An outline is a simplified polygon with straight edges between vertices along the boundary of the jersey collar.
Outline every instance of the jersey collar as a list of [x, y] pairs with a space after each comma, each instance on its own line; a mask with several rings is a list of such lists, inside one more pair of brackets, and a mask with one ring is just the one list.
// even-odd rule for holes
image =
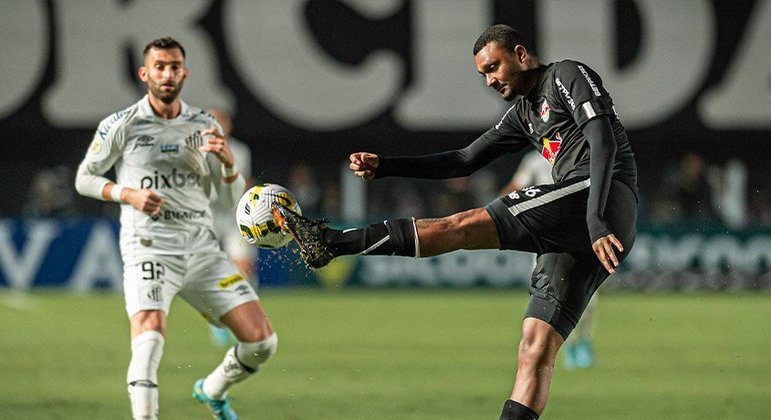
[[166, 121], [173, 121], [181, 117], [190, 113], [190, 108], [184, 101], [180, 100], [181, 106], [179, 115], [175, 118], [170, 120], [163, 119], [158, 117], [154, 112], [150, 104], [149, 99], [149, 94], [146, 94], [139, 102], [139, 108], [142, 115], [155, 118], [159, 120]]

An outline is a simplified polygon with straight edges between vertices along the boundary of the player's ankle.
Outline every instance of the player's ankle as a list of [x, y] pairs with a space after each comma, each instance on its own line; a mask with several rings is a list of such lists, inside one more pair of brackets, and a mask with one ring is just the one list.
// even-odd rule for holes
[[499, 420], [536, 420], [540, 417], [537, 413], [528, 407], [518, 402], [509, 399], [505, 403]]

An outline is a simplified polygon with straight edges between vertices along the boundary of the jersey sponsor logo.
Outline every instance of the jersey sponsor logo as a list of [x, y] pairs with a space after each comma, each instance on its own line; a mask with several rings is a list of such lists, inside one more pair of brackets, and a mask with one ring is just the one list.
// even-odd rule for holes
[[146, 176], [140, 179], [140, 189], [168, 189], [183, 188], [186, 186], [199, 186], [201, 181], [201, 175], [197, 173], [193, 172], [186, 173], [180, 172], [175, 168], [173, 168], [171, 173], [164, 174], [157, 171], [155, 171], [153, 176]]
[[540, 116], [543, 122], [547, 122], [549, 118], [550, 114], [550, 109], [551, 109], [547, 101], [545, 99], [544, 101], [540, 108]]
[[223, 279], [218, 282], [217, 284], [220, 289], [225, 289], [239, 282], [244, 280], [244, 277], [239, 274], [235, 274], [237, 275], [230, 276]]
[[555, 81], [557, 85], [559, 90], [563, 95], [572, 109], [573, 110], [575, 110], [576, 106], [574, 101], [566, 87], [564, 85], [559, 78], [556, 78]]
[[123, 110], [113, 114], [107, 119], [100, 124], [97, 130], [97, 134], [104, 140], [107, 134], [113, 125], [128, 113], [128, 109]]
[[161, 212], [161, 214], [164, 220], [198, 220], [204, 218], [206, 215], [206, 210], [179, 211], [177, 210], [165, 210]]
[[139, 137], [138, 137], [136, 141], [137, 146], [142, 147], [148, 147], [152, 146], [155, 139], [154, 137], [147, 135], [143, 135]]
[[555, 163], [558, 152], [559, 152], [562, 140], [559, 132], [558, 131], [552, 140], [546, 137], [543, 138], [543, 147], [541, 151], [542, 156], [546, 159], [553, 165]]
[[598, 88], [595, 83], [589, 75], [588, 73], [582, 65], [577, 66], [589, 84], [595, 96], [599, 97], [601, 94]]
[[174, 144], [172, 145], [163, 144], [165, 145], [160, 145], [160, 149], [161, 153], [168, 153], [173, 152], [175, 153], [179, 151], [179, 145]]

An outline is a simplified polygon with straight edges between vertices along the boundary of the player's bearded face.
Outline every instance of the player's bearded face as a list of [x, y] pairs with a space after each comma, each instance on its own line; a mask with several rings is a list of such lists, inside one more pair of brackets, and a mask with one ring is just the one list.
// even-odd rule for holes
[[526, 84], [523, 76], [528, 72], [524, 64], [517, 60], [516, 54], [501, 47], [496, 43], [489, 43], [479, 51], [475, 57], [475, 62], [478, 72], [486, 79], [486, 85], [500, 94], [504, 100], [509, 101], [513, 100], [516, 96], [525, 94]]
[[178, 97], [181, 91], [187, 76], [187, 70], [184, 66], [184, 57], [179, 49], [174, 49], [166, 50], [153, 48], [149, 51], [145, 60], [144, 73], [143, 79], [147, 84], [150, 94], [167, 104], [173, 103]]

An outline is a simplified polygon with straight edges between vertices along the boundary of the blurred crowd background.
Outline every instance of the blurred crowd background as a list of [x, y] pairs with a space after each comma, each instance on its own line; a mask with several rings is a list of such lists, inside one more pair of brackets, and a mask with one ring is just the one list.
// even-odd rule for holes
[[[751, 174], [742, 159], [734, 157], [720, 163], [712, 163], [699, 153], [689, 151], [676, 160], [667, 160], [658, 165], [660, 170], [656, 182], [641, 190], [640, 223], [645, 228], [664, 227], [668, 225], [721, 226], [731, 229], [740, 229], [749, 225], [756, 228], [771, 227], [771, 193], [766, 186], [751, 183], [751, 178], [762, 178], [761, 174]], [[483, 169], [468, 177], [440, 180], [426, 180], [395, 178], [384, 178], [366, 184], [366, 219], [377, 219], [397, 215], [407, 215], [417, 217], [437, 217], [480, 206], [485, 206], [505, 191], [504, 187], [517, 168], [516, 161], [507, 173], [498, 173], [493, 169]], [[53, 217], [96, 216], [117, 217], [119, 207], [79, 196], [73, 189], [75, 168], [65, 163], [56, 166], [38, 169], [32, 178], [23, 204], [18, 212], [8, 215], [23, 217]], [[288, 163], [286, 173], [271, 175], [258, 174], [255, 178], [257, 183], [272, 182], [287, 186], [297, 197], [305, 213], [312, 217], [343, 221], [344, 195], [340, 185], [353, 174], [346, 171], [347, 161], [340, 161], [338, 170], [329, 170], [327, 166], [303, 160]]]

